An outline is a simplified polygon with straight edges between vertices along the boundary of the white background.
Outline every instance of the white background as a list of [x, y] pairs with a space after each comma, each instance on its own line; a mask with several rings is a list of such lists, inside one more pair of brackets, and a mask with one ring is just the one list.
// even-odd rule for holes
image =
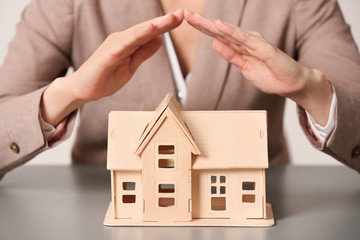
[[[291, 156], [293, 164], [300, 165], [334, 165], [339, 164], [337, 161], [326, 155], [313, 149], [304, 136], [301, 129], [300, 129], [296, 115], [296, 107], [294, 102], [288, 100], [286, 105], [285, 118], [285, 129]], [[21, 12], [30, 0], [1, 0], [0, 5], [0, 62], [2, 63], [6, 53], [8, 44], [15, 32], [15, 25], [20, 19]], [[55, 165], [70, 164], [70, 153], [75, 133], [71, 138], [54, 149], [44, 152], [26, 164], [40, 165], [44, 164], [49, 165]], [[339, 0], [339, 2], [346, 20], [351, 26], [354, 37], [359, 47], [360, 44], [360, 19], [359, 15], [360, 5], [360, 1], [356, 0]]]

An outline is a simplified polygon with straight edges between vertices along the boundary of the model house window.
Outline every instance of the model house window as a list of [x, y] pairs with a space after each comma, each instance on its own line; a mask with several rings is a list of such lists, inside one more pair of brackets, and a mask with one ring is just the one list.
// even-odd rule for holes
[[216, 211], [222, 211], [226, 210], [226, 198], [224, 197], [212, 197], [211, 200], [211, 210]]
[[158, 148], [158, 153], [161, 154], [167, 154], [165, 155], [173, 154], [175, 153], [175, 149], [174, 145], [159, 145]]
[[242, 185], [242, 189], [245, 190], [255, 190], [255, 182], [243, 182]]
[[123, 190], [135, 190], [135, 182], [123, 182]]
[[173, 184], [159, 184], [159, 193], [174, 193], [175, 191], [175, 185]]
[[126, 204], [136, 203], [136, 196], [135, 192], [136, 188], [136, 183], [134, 182], [122, 182], [122, 192], [121, 190], [122, 196], [122, 201], [125, 205]]
[[225, 183], [226, 181], [226, 177], [224, 176], [220, 176], [220, 183]]
[[156, 146], [157, 160], [157, 167], [160, 169], [174, 169], [175, 167], [176, 152], [175, 145], [173, 144], [160, 144]]
[[162, 183], [158, 184], [158, 194], [157, 192], [158, 200], [158, 206], [162, 208], [173, 207], [175, 206], [175, 200], [176, 184], [172, 183]]
[[159, 198], [159, 207], [171, 207], [175, 205], [175, 198]]
[[222, 211], [226, 210], [226, 176], [224, 175], [210, 175], [210, 186], [211, 206], [211, 210], [216, 211]]
[[243, 194], [242, 197], [242, 202], [251, 203], [255, 203], [255, 195], [253, 194]]
[[159, 159], [158, 163], [159, 161], [158, 167], [161, 168], [174, 168], [174, 159]]
[[211, 186], [211, 194], [217, 194], [217, 187], [215, 186]]
[[135, 203], [136, 201], [136, 195], [123, 195], [122, 198], [123, 203]]
[[251, 181], [246, 181], [242, 182], [242, 188], [243, 192], [242, 197], [242, 202], [245, 203], [255, 203], [255, 182]]

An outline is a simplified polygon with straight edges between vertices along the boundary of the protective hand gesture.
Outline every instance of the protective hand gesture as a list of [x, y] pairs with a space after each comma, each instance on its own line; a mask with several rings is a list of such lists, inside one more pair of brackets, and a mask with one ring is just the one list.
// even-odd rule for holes
[[199, 14], [186, 10], [185, 17], [189, 24], [202, 32], [215, 38], [213, 45], [214, 50], [222, 57], [239, 68], [243, 74], [245, 78], [262, 91], [269, 94], [275, 94], [290, 98], [304, 108], [321, 124], [326, 124], [328, 117], [333, 91], [330, 84], [319, 70], [314, 69], [310, 69], [300, 64], [269, 42], [260, 33], [245, 30], [238, 27], [225, 23], [220, 20], [213, 20]]
[[74, 95], [79, 99], [87, 101], [95, 100], [105, 96], [111, 95], [121, 88], [132, 76], [141, 63], [153, 55], [160, 47], [162, 43], [162, 39], [160, 35], [175, 28], [180, 25], [183, 19], [183, 11], [181, 10], [176, 12], [141, 23], [130, 28], [122, 32], [117, 32], [110, 35], [93, 54], [72, 76], [73, 90]]
[[99, 99], [103, 97], [111, 95], [117, 91], [125, 84], [129, 81], [140, 64], [150, 57], [160, 48], [162, 41], [160, 35], [175, 28], [180, 25], [183, 20], [183, 9], [172, 13], [144, 22], [134, 26], [124, 31], [111, 34], [82, 66], [72, 74], [63, 78], [56, 79], [45, 91], [42, 97], [41, 106], [41, 113], [44, 120], [54, 126], [76, 109], [88, 102]]

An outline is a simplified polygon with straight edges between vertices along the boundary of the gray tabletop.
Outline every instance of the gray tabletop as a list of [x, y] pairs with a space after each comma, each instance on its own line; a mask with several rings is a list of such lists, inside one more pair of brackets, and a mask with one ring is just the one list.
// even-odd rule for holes
[[63, 166], [49, 167], [25, 166], [17, 169], [6, 175], [0, 183], [0, 240], [27, 239], [134, 239], [197, 239], [303, 239], [337, 239], [360, 239], [360, 175], [356, 172], [345, 167], [301, 167], [283, 166], [271, 167], [267, 172], [267, 193], [268, 201], [272, 204], [276, 222], [276, 226], [268, 228], [210, 227], [107, 227], [103, 226], [103, 219], [110, 200], [110, 176], [103, 166], [75, 166], [69, 167]]

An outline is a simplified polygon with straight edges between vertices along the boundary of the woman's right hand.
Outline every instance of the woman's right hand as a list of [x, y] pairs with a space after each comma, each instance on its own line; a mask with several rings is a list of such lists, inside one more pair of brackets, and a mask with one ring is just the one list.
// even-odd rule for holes
[[96, 100], [106, 96], [112, 95], [128, 82], [140, 64], [153, 55], [159, 49], [162, 44], [162, 40], [160, 35], [173, 29], [180, 25], [185, 15], [181, 9], [177, 11], [136, 25], [124, 31], [111, 34], [82, 66], [70, 76], [56, 79], [45, 91], [42, 98], [41, 107], [42, 116], [45, 121], [55, 126], [63, 119], [73, 111], [82, 105], [90, 101]]

